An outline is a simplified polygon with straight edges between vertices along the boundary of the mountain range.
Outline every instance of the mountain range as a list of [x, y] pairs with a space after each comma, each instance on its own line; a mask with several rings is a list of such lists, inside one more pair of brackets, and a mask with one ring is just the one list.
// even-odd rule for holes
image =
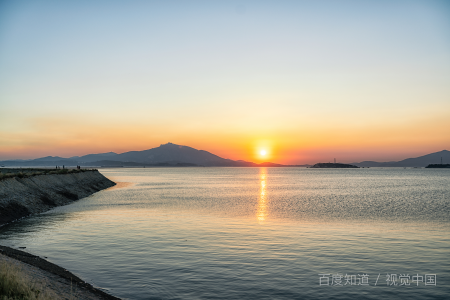
[[240, 160], [236, 161], [222, 158], [209, 152], [202, 150], [198, 150], [191, 147], [167, 143], [151, 149], [140, 151], [132, 151], [119, 154], [112, 152], [96, 154], [90, 154], [83, 156], [76, 156], [68, 158], [64, 158], [56, 156], [51, 156], [30, 160], [16, 160], [0, 161], [0, 164], [4, 166], [54, 166], [59, 165], [72, 166], [81, 165], [79, 166], [106, 167], [121, 166], [125, 167], [142, 166], [208, 166], [241, 167], [276, 166], [283, 167], [284, 165], [267, 162], [259, 164]]
[[384, 162], [366, 161], [361, 162], [357, 163], [351, 163], [360, 167], [425, 167], [430, 164], [440, 164], [442, 158], [442, 163], [450, 163], [450, 151], [446, 150], [441, 151], [429, 154], [414, 158], [409, 158], [399, 161]]
[[[0, 165], [5, 166], [54, 166], [58, 165], [73, 166], [109, 167], [120, 166], [126, 167], [149, 166], [211, 166], [234, 167], [256, 167], [260, 166], [289, 167], [294, 165], [283, 165], [267, 162], [258, 164], [241, 160], [235, 160], [225, 159], [209, 152], [202, 150], [198, 150], [191, 147], [167, 143], [151, 149], [140, 151], [132, 151], [119, 154], [112, 152], [96, 154], [91, 154], [66, 158], [55, 156], [50, 156], [29, 160], [14, 160], [0, 161]], [[450, 162], [450, 151], [444, 150], [439, 152], [429, 154], [415, 158], [410, 158], [396, 162], [385, 162], [365, 161], [351, 164], [361, 167], [424, 167], [430, 164], [436, 164], [441, 163], [441, 157], [444, 163]], [[311, 165], [295, 165], [301, 167], [306, 167]]]

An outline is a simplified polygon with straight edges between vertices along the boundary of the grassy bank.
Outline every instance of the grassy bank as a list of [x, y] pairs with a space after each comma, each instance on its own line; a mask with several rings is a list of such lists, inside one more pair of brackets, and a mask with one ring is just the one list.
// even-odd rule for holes
[[110, 295], [100, 290], [95, 288], [67, 270], [42, 258], [20, 250], [0, 245], [0, 300], [24, 300], [31, 299], [35, 300], [54, 299], [58, 299], [72, 300], [76, 299], [91, 300], [121, 300], [121, 299]]
[[14, 300], [18, 299], [25, 300], [40, 300], [57, 299], [57, 296], [52, 291], [47, 289], [44, 283], [32, 280], [19, 266], [11, 262], [4, 261], [0, 261], [0, 300]]
[[16, 177], [21, 178], [26, 178], [39, 175], [62, 174], [70, 174], [97, 170], [95, 169], [56, 169], [34, 168], [0, 168], [0, 180]]

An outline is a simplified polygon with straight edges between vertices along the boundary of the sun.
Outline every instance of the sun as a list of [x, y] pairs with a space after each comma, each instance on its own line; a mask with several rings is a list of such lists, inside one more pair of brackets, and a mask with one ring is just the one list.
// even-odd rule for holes
[[261, 156], [265, 156], [267, 153], [267, 151], [265, 150], [261, 150], [260, 153]]

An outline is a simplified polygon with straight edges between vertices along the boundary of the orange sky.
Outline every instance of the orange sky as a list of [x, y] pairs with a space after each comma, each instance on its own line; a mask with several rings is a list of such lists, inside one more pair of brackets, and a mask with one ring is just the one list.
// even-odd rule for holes
[[[264, 134], [264, 127], [255, 133], [237, 128], [224, 129], [211, 127], [200, 132], [195, 128], [171, 126], [167, 124], [160, 125], [148, 123], [122, 125], [111, 120], [101, 120], [92, 116], [86, 119], [73, 116], [66, 119], [34, 118], [30, 123], [10, 134], [1, 133], [0, 140], [2, 144], [0, 155], [3, 159], [26, 158], [36, 158], [50, 155], [66, 157], [112, 151], [118, 153], [135, 150], [146, 150], [170, 142], [208, 151], [225, 158], [238, 159], [257, 162], [268, 161], [286, 164], [302, 164], [336, 160], [343, 162], [356, 162], [366, 160], [387, 161], [407, 158], [447, 149], [450, 124], [444, 112], [441, 117], [423, 118], [402, 124], [395, 121], [387, 122], [382, 126], [378, 124], [368, 126], [336, 125], [333, 129], [326, 124], [321, 127], [319, 123], [295, 127], [289, 130], [268, 130]], [[259, 153], [263, 149], [269, 152], [263, 158]], [[166, 130], [157, 130], [162, 127]]]
[[[225, 158], [259, 162], [266, 161], [287, 164], [304, 164], [337, 160], [348, 163], [366, 160], [389, 161], [414, 157], [450, 148], [450, 29], [449, 5], [439, 1], [397, 2], [388, 5], [383, 2], [339, 3], [330, 0], [325, 6], [312, 2], [265, 2], [245, 1], [245, 13], [236, 10], [234, 2], [168, 4], [149, 2], [122, 3], [98, 2], [62, 3], [56, 6], [44, 1], [39, 6], [30, 0], [17, 5], [13, 2], [0, 6], [0, 154], [0, 160], [37, 158], [50, 155], [65, 157], [113, 151], [117, 153], [148, 149], [170, 142], [208, 151]], [[263, 148], [269, 151], [265, 158], [257, 154]]]

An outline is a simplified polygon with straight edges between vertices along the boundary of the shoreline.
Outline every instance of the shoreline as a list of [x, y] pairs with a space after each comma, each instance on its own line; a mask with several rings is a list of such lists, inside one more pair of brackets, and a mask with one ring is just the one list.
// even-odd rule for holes
[[0, 226], [13, 222], [27, 216], [44, 212], [58, 206], [66, 205], [91, 195], [97, 192], [116, 185], [115, 183], [104, 176], [97, 170], [88, 170], [86, 171], [67, 172], [63, 174], [48, 174], [30, 175], [24, 174], [0, 180]]
[[[63, 280], [69, 286], [75, 285], [75, 288], [92, 295], [96, 297], [96, 299], [113, 300], [122, 300], [119, 298], [111, 295], [99, 289], [94, 287], [90, 284], [84, 281], [69, 271], [38, 256], [33, 255], [27, 252], [20, 250], [1, 245], [0, 246], [0, 256], [5, 256], [10, 258], [14, 260], [34, 267], [46, 272], [57, 276], [58, 278]], [[47, 277], [48, 280], [53, 281], [57, 281], [57, 280]], [[32, 272], [27, 272], [30, 277], [35, 277], [28, 273]]]
[[[49, 210], [55, 207], [69, 204], [100, 191], [117, 185], [96, 170], [81, 171], [52, 174], [19, 174], [22, 176], [12, 176], [0, 179], [0, 227], [34, 214], [38, 214]], [[0, 245], [0, 262], [6, 262], [17, 266], [23, 270], [23, 276], [31, 279], [30, 284], [37, 281], [43, 281], [47, 289], [51, 292], [58, 295], [58, 299], [116, 300], [120, 299], [94, 287], [69, 271], [38, 256], [6, 246]], [[74, 293], [78, 296], [74, 299]]]

